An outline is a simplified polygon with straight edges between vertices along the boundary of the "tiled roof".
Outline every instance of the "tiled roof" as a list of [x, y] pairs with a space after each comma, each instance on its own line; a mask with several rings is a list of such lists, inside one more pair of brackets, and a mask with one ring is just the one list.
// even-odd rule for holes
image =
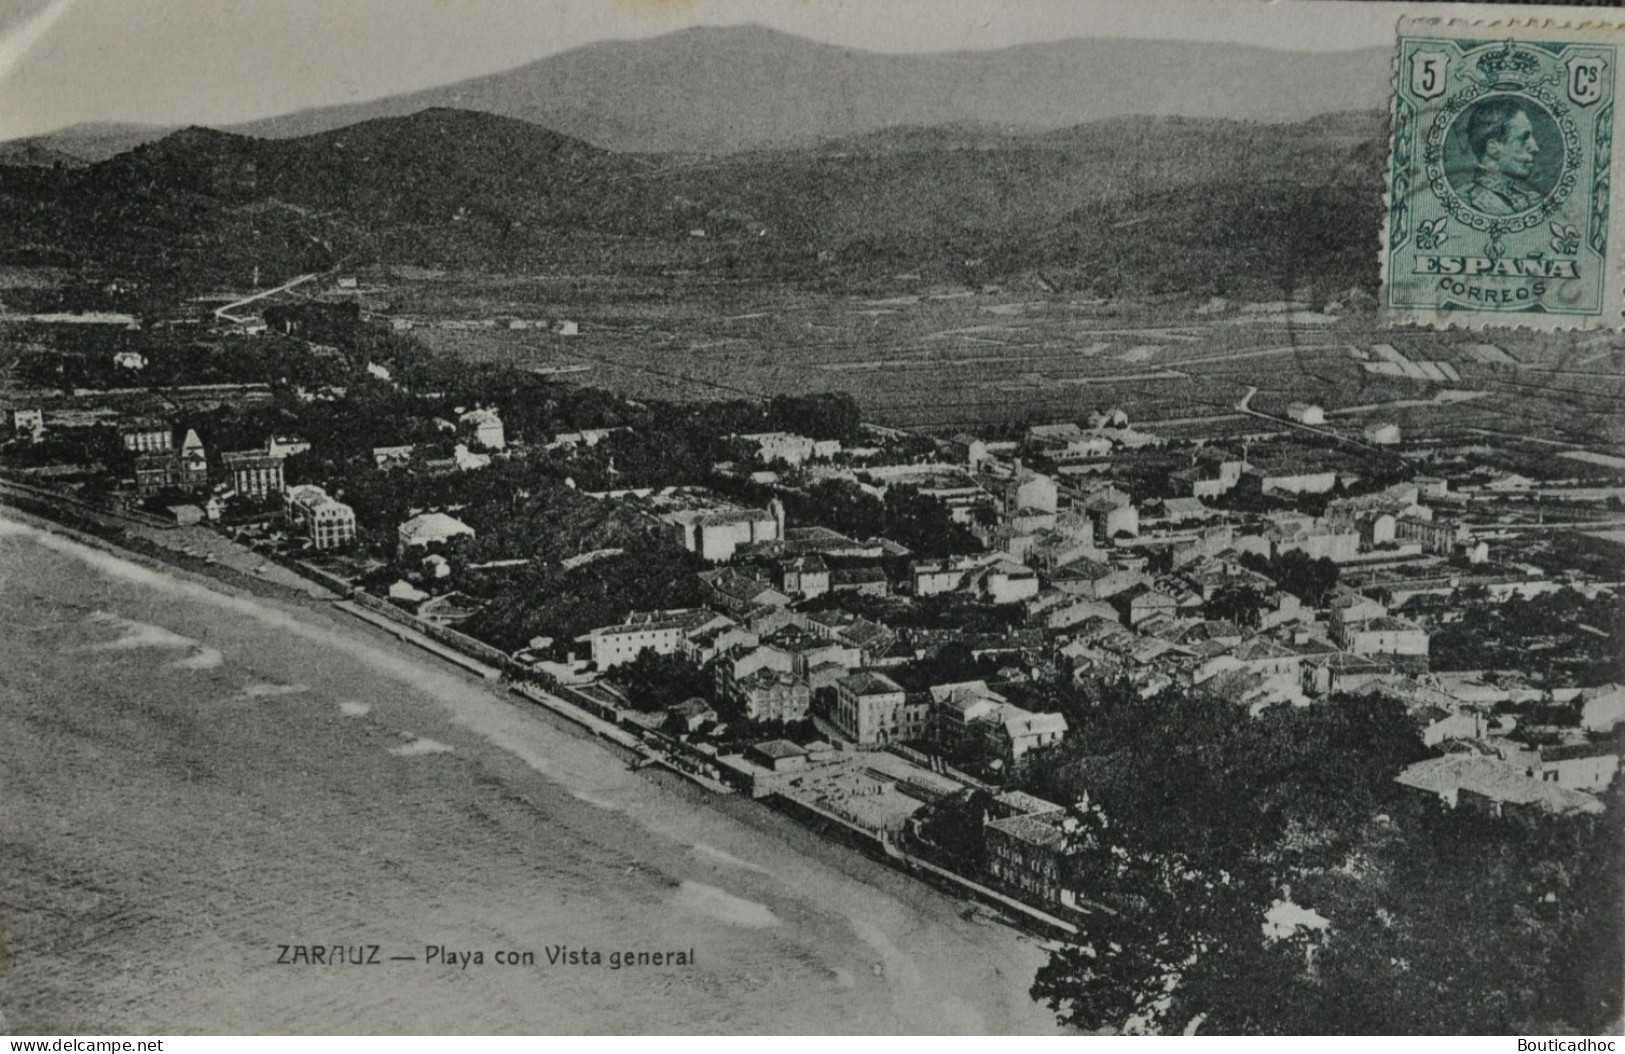
[[996, 796], [995, 800], [1023, 815], [1031, 815], [1063, 811], [1063, 807], [1022, 791], [1007, 791]]
[[890, 693], [901, 693], [904, 689], [889, 677], [873, 671], [857, 671], [841, 679], [838, 683], [856, 695], [870, 695]]
[[1017, 815], [988, 823], [987, 827], [1007, 834], [1019, 841], [1047, 848], [1059, 850], [1065, 846], [1067, 836], [1061, 825], [1062, 815], [1055, 813]]
[[1587, 812], [1594, 813], [1603, 811], [1603, 804], [1594, 796], [1527, 776], [1522, 769], [1499, 759], [1466, 755], [1450, 755], [1418, 762], [1403, 770], [1395, 779], [1403, 785], [1443, 795], [1465, 790], [1499, 802], [1536, 805], [1553, 813]]
[[1001, 722], [1006, 731], [1012, 738], [1053, 733], [1063, 735], [1067, 732], [1068, 726], [1064, 716], [1058, 714], [1025, 712], [1012, 707], [1004, 713]]
[[1231, 653], [1239, 659], [1246, 660], [1295, 657], [1297, 653], [1286, 645], [1266, 637], [1255, 637], [1236, 646]]
[[803, 756], [809, 753], [806, 749], [788, 740], [770, 740], [754, 744], [752, 749], [763, 756], [776, 759]]

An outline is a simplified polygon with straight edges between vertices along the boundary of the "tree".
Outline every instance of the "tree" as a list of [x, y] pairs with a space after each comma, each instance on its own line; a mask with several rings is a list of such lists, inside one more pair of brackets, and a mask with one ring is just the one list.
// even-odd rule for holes
[[1364, 882], [1335, 874], [1317, 875], [1304, 890], [1334, 922], [1311, 987], [1320, 1027], [1329, 1032], [1421, 1034], [1568, 1032], [1591, 1033], [1618, 1029], [1625, 960], [1625, 904], [1621, 897], [1622, 851], [1618, 789], [1609, 793], [1608, 812], [1600, 816], [1509, 815], [1499, 818], [1422, 801], [1395, 811], [1392, 823], [1370, 825], [1357, 853], [1371, 874]]
[[1305, 603], [1317, 608], [1323, 606], [1327, 596], [1339, 580], [1338, 566], [1326, 557], [1316, 559], [1299, 550], [1288, 550], [1269, 560], [1249, 553], [1240, 559], [1243, 566], [1266, 575], [1276, 582], [1280, 588], [1298, 597]]
[[1078, 937], [1063, 944], [1038, 971], [1031, 991], [1066, 1023], [1087, 1030], [1138, 1028], [1155, 1032], [1178, 1032], [1199, 1017], [1211, 1032], [1273, 1031], [1258, 1004], [1258, 974], [1281, 974], [1291, 955], [1266, 944], [1261, 922], [1276, 893], [1262, 868], [1252, 864], [1220, 868], [1189, 854], [1145, 851], [1097, 805], [1079, 809], [1064, 861], [1069, 883], [1085, 887], [1091, 910], [1080, 920]]
[[1207, 619], [1229, 621], [1241, 627], [1256, 627], [1260, 624], [1264, 598], [1259, 590], [1250, 586], [1227, 586], [1219, 589], [1204, 607], [1204, 615]]
[[860, 412], [856, 401], [847, 393], [820, 393], [802, 396], [792, 395], [777, 395], [772, 398], [769, 405], [769, 415], [776, 428], [819, 439], [835, 439], [847, 442], [857, 435], [861, 420]]
[[941, 800], [921, 810], [917, 827], [918, 837], [926, 849], [936, 854], [952, 869], [965, 876], [978, 877], [985, 871], [985, 837], [983, 825], [992, 806], [993, 796], [989, 791], [978, 789]]
[[[1133, 1018], [1162, 1031], [1359, 1034], [1594, 1032], [1617, 1026], [1625, 960], [1625, 848], [1620, 789], [1611, 790], [1603, 816], [1485, 815], [1466, 808], [1448, 810], [1395, 784], [1395, 774], [1427, 753], [1401, 702], [1381, 695], [1338, 697], [1305, 708], [1277, 707], [1255, 716], [1191, 692], [1167, 691], [1147, 701], [1123, 686], [1088, 686], [1060, 701], [1073, 732], [1052, 757], [1040, 760], [1027, 786], [1049, 800], [1070, 801], [1087, 789], [1091, 801], [1073, 838], [1072, 883], [1092, 905], [1078, 938], [1053, 953], [1033, 989], [1073, 1025], [1117, 1029]], [[1267, 938], [1260, 924], [1276, 899], [1289, 899], [1329, 920], [1327, 930]]]
[[609, 678], [624, 689], [633, 707], [641, 712], [655, 712], [696, 696], [708, 698], [712, 685], [711, 680], [700, 667], [684, 656], [675, 654], [663, 655], [644, 648], [632, 662], [617, 666], [608, 674]]
[[962, 525], [955, 522], [943, 504], [910, 486], [893, 486], [886, 491], [882, 534], [927, 557], [940, 557], [981, 551], [981, 543]]

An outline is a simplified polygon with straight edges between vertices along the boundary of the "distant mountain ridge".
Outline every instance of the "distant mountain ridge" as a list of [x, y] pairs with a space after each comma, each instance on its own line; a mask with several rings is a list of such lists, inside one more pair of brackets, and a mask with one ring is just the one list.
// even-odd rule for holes
[[[645, 40], [600, 42], [569, 50], [508, 71], [374, 101], [303, 111], [228, 128], [256, 137], [289, 138], [440, 107], [491, 113], [537, 124], [596, 146], [620, 152], [721, 154], [801, 145], [907, 127], [955, 127], [1016, 135], [1037, 134], [1116, 117], [1149, 115], [1291, 123], [1334, 111], [1383, 108], [1388, 95], [1391, 56], [1386, 48], [1327, 53], [1288, 52], [1226, 43], [1086, 39], [1026, 44], [998, 50], [898, 55], [839, 48], [752, 25], [689, 29]], [[35, 138], [43, 147], [98, 161], [172, 129], [87, 126]]]
[[0, 165], [32, 165], [31, 157], [56, 156], [71, 164], [80, 165], [102, 161], [169, 134], [178, 129], [170, 126], [101, 123], [97, 122], [72, 126], [48, 133], [0, 142]]

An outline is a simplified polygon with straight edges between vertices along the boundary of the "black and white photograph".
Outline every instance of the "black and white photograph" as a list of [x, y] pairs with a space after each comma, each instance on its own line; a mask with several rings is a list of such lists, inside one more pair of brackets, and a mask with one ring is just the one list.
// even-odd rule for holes
[[[1625, 1018], [1625, 128], [1625, 19], [1597, 9], [1319, 0], [0, 0], [0, 1030], [14, 1050], [184, 1051], [183, 1036], [1526, 1036], [1519, 1050], [1611, 1051]], [[129, 1037], [126, 1047], [72, 1047], [72, 1037]]]

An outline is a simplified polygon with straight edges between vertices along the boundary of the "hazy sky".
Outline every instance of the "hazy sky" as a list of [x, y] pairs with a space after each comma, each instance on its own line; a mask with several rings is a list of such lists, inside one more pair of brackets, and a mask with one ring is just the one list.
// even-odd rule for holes
[[[0, 140], [88, 121], [225, 124], [322, 105], [361, 101], [502, 70], [598, 39], [647, 37], [695, 25], [755, 22], [824, 42], [881, 51], [928, 51], [992, 48], [1049, 38], [1098, 36], [1229, 40], [1308, 50], [1334, 50], [1391, 44], [1400, 5], [1301, 0], [734, 0], [0, 0]], [[1429, 5], [1429, 13], [1454, 13], [1458, 5]]]

